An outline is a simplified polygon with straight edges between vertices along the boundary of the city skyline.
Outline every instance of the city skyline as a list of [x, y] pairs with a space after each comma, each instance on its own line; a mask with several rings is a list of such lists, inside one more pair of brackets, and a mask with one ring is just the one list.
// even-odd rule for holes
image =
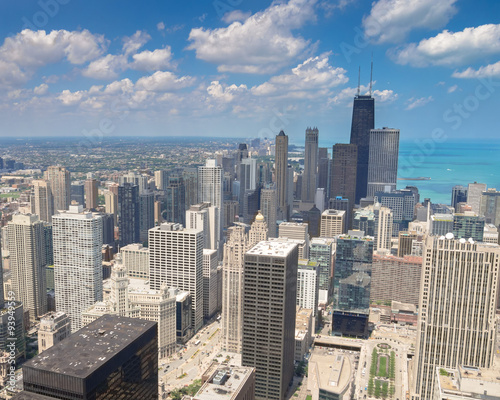
[[[147, 2], [142, 10], [124, 2], [120, 8], [99, 4], [100, 18], [95, 18], [91, 0], [84, 5], [55, 0], [40, 5], [32, 1], [28, 6], [9, 3], [1, 6], [8, 18], [0, 28], [0, 92], [5, 95], [0, 107], [0, 136], [62, 135], [83, 136], [99, 130], [103, 136], [145, 134], [154, 136], [182, 134], [193, 135], [218, 132], [216, 136], [268, 137], [284, 128], [292, 143], [302, 136], [304, 127], [314, 125], [324, 134], [342, 143], [349, 135], [351, 102], [357, 91], [358, 71], [361, 66], [361, 94], [369, 93], [370, 63], [373, 54], [374, 67], [372, 92], [377, 104], [376, 128], [391, 126], [401, 128], [401, 141], [416, 138], [432, 138], [435, 130], [443, 130], [448, 137], [467, 137], [472, 130], [481, 138], [494, 137], [494, 110], [499, 106], [495, 93], [499, 84], [499, 27], [491, 16], [498, 14], [500, 4], [486, 0], [480, 2], [448, 0], [439, 4], [423, 0], [408, 8], [409, 1], [379, 0], [370, 4], [360, 1], [294, 0], [275, 2], [218, 1], [204, 4]], [[133, 23], [122, 24], [133, 14]], [[240, 46], [253, 38], [252, 46]]]

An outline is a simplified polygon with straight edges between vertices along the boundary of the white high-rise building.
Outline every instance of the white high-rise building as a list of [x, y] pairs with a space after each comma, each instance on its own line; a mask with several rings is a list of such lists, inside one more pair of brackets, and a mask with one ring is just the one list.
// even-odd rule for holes
[[327, 209], [321, 214], [320, 235], [321, 237], [325, 237], [332, 238], [341, 234], [345, 233], [345, 223], [346, 211], [342, 210]]
[[479, 215], [480, 213], [482, 193], [487, 190], [487, 184], [474, 182], [468, 184], [467, 198], [467, 204], [471, 206], [473, 212]]
[[309, 259], [309, 241], [308, 224], [306, 223], [286, 222], [282, 222], [278, 228], [279, 233], [278, 236], [280, 238], [285, 238], [304, 241], [304, 243], [299, 246], [299, 259]]
[[380, 129], [371, 129], [369, 135], [369, 149], [368, 172], [368, 176], [367, 197], [373, 197], [376, 192], [382, 191], [389, 192], [396, 189], [397, 183], [398, 158], [399, 152], [399, 141], [400, 131], [397, 129], [384, 128]]
[[204, 238], [204, 248], [206, 249], [219, 250], [219, 243], [221, 235], [220, 224], [220, 208], [213, 206], [209, 203], [202, 203], [200, 204], [192, 205], [186, 212], [186, 228], [190, 229], [203, 230]]
[[[219, 213], [223, 210], [223, 172], [222, 167], [217, 164], [217, 160], [213, 159], [206, 159], [206, 165], [198, 167], [198, 203], [211, 203], [212, 206], [216, 207], [220, 210]], [[221, 227], [223, 218], [219, 214], [219, 225]]]
[[297, 284], [297, 300], [296, 305], [300, 307], [312, 310], [314, 316], [316, 315], [318, 307], [319, 285], [319, 271], [318, 262], [301, 259], [298, 261]]
[[123, 265], [126, 269], [127, 273], [129, 277], [138, 278], [142, 278], [149, 279], [149, 248], [145, 247], [139, 243], [134, 243], [120, 248], [120, 252]]
[[488, 368], [492, 365], [495, 349], [495, 309], [497, 297], [500, 256], [499, 245], [476, 243], [471, 239], [454, 240], [451, 233], [445, 237], [428, 237], [425, 242], [420, 293], [414, 384], [412, 389], [416, 397], [422, 400], [434, 399], [434, 379], [437, 367], [448, 368], [457, 368], [461, 365], [473, 367]]
[[109, 190], [104, 191], [105, 205], [105, 209], [106, 213], [112, 214], [115, 226], [117, 226], [118, 222], [118, 205], [117, 201], [118, 197], [116, 194]]
[[192, 325], [195, 332], [199, 330], [203, 324], [203, 230], [184, 228], [180, 224], [167, 222], [149, 230], [149, 236], [148, 241], [150, 252], [150, 289], [159, 290], [164, 282], [168, 287], [175, 287], [181, 290], [189, 291], [192, 297]]
[[243, 282], [244, 276], [244, 255], [249, 247], [248, 235], [246, 232], [246, 226], [242, 224], [228, 228], [228, 233], [229, 239], [224, 245], [223, 274], [222, 313], [222, 348], [229, 352], [241, 353], [242, 333]]
[[267, 223], [263, 215], [259, 211], [255, 218], [255, 219], [251, 226], [249, 233], [249, 245], [252, 246], [261, 241], [268, 240], [268, 228]]
[[72, 333], [82, 328], [81, 313], [97, 301], [102, 301], [102, 247], [103, 243], [102, 234], [102, 217], [92, 213], [83, 211], [83, 206], [70, 206], [68, 211], [63, 211], [53, 217], [53, 243], [54, 265], [55, 296], [57, 304], [57, 311], [63, 311], [71, 318]]
[[8, 247], [10, 255], [10, 265], [12, 289], [15, 294], [16, 301], [22, 301], [25, 310], [29, 311], [29, 318], [31, 323], [47, 312], [47, 300], [45, 270], [46, 265], [44, 223], [40, 221], [37, 215], [24, 215], [20, 214], [12, 216], [12, 221], [7, 224], [7, 231]]
[[218, 254], [216, 250], [207, 249], [203, 249], [203, 312], [204, 318], [210, 319], [216, 312], [217, 308], [217, 296], [218, 298], [217, 289], [218, 289], [217, 280]]

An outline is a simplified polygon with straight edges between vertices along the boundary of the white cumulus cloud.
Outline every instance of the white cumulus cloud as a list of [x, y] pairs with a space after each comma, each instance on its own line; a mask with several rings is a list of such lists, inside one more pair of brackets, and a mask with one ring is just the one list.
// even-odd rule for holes
[[156, 49], [153, 51], [146, 50], [140, 53], [135, 54], [132, 56], [134, 61], [129, 65], [132, 69], [145, 71], [152, 70], [162, 70], [171, 66], [171, 61], [172, 55], [170, 45], [162, 49]]
[[363, 26], [367, 37], [371, 38], [380, 43], [389, 42], [401, 42], [413, 29], [437, 29], [446, 25], [451, 18], [457, 11], [454, 5], [457, 0], [379, 0], [372, 3], [370, 14], [363, 19]]
[[407, 104], [406, 110], [412, 110], [412, 109], [424, 106], [434, 100], [432, 96], [428, 96], [430, 97], [415, 98], [411, 98], [406, 102]]
[[500, 77], [500, 61], [496, 62], [497, 63], [486, 65], [488, 66], [483, 66], [478, 69], [474, 69], [470, 67], [465, 70], [460, 72], [456, 71], [451, 75], [455, 78], [481, 78], [496, 77]]
[[176, 75], [171, 72], [167, 71], [158, 71], [153, 74], [149, 76], [140, 78], [136, 83], [135, 88], [141, 90], [162, 92], [167, 91], [173, 91], [187, 87], [192, 86], [195, 82], [195, 78], [188, 76], [177, 77]]

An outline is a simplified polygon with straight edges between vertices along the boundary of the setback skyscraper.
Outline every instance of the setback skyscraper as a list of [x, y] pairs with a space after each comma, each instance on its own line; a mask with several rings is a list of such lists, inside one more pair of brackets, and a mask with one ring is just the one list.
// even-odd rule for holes
[[307, 128], [305, 139], [305, 147], [304, 170], [302, 182], [301, 201], [313, 202], [315, 198], [317, 183], [318, 153], [318, 137], [319, 133], [317, 128]]
[[354, 99], [350, 143], [357, 145], [358, 149], [357, 162], [356, 191], [356, 204], [358, 204], [360, 199], [367, 196], [368, 172], [370, 137], [370, 130], [375, 128], [375, 115], [374, 98], [370, 95], [363, 95], [357, 94]]

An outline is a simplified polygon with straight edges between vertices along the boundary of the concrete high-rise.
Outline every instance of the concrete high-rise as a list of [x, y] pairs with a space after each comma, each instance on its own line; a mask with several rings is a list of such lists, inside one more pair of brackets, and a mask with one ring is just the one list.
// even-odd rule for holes
[[481, 195], [480, 210], [480, 215], [484, 215], [486, 223], [495, 225], [496, 227], [500, 226], [500, 192], [493, 188], [491, 188], [481, 193], [483, 194]]
[[151, 190], [145, 190], [139, 194], [139, 241], [144, 242], [148, 240], [148, 230], [155, 226], [154, 215], [154, 192]]
[[321, 216], [321, 225], [320, 236], [325, 237], [332, 238], [338, 235], [345, 233], [345, 217], [346, 211], [333, 210], [329, 209], [323, 212]]
[[167, 222], [149, 230], [148, 242], [150, 253], [150, 289], [159, 290], [164, 282], [169, 287], [175, 287], [181, 290], [189, 291], [192, 297], [192, 325], [195, 332], [203, 326], [203, 230], [183, 228], [182, 225]]
[[40, 220], [51, 223], [52, 217], [54, 213], [54, 201], [50, 184], [47, 180], [33, 180], [33, 195], [31, 199], [31, 209], [32, 213], [38, 215]]
[[222, 168], [215, 159], [206, 159], [206, 165], [198, 167], [198, 203], [211, 203], [211, 205], [218, 208], [219, 212], [219, 227], [222, 226], [223, 217], [221, 215], [224, 209], [223, 206], [223, 172]]
[[268, 189], [262, 189], [261, 192], [260, 205], [262, 214], [268, 225], [269, 237], [273, 238], [277, 237], [277, 191], [273, 188]]
[[290, 206], [288, 200], [289, 195], [288, 162], [288, 137], [282, 130], [276, 137], [275, 154], [275, 179], [277, 191], [278, 220], [288, 220], [290, 211]]
[[128, 182], [119, 186], [118, 189], [117, 206], [118, 218], [119, 238], [120, 246], [125, 246], [129, 244], [139, 242], [140, 238], [140, 213], [139, 190], [139, 186]]
[[318, 153], [318, 139], [319, 133], [317, 128], [306, 128], [305, 145], [304, 170], [303, 175], [301, 197], [301, 201], [314, 202], [317, 187]]
[[254, 245], [261, 241], [264, 241], [268, 239], [268, 226], [266, 221], [263, 215], [259, 212], [256, 216], [254, 221], [251, 226], [249, 233], [249, 242], [250, 246]]
[[219, 250], [219, 244], [221, 235], [220, 222], [220, 209], [208, 203], [203, 203], [199, 204], [193, 205], [186, 211], [186, 228], [191, 229], [202, 230], [204, 239], [204, 249]]
[[186, 226], [185, 215], [186, 210], [185, 189], [184, 180], [182, 176], [174, 175], [168, 178], [168, 183], [164, 190], [165, 191], [164, 200], [164, 208], [165, 210], [163, 214], [164, 219], [168, 222], [179, 223]]
[[229, 352], [241, 353], [242, 336], [243, 322], [243, 290], [244, 268], [244, 254], [249, 248], [248, 236], [245, 225], [240, 224], [229, 228], [228, 233], [229, 239], [224, 245], [223, 274], [222, 313], [222, 348]]
[[379, 202], [364, 208], [357, 210], [354, 216], [353, 225], [354, 229], [364, 231], [366, 235], [374, 237], [374, 251], [381, 249], [391, 250], [391, 244], [393, 224], [393, 216], [392, 211], [388, 208], [382, 206]]
[[63, 312], [50, 312], [40, 317], [40, 325], [38, 331], [38, 346], [39, 354], [68, 337], [71, 333], [71, 322], [69, 317]]
[[328, 148], [318, 148], [318, 188], [323, 188], [328, 200], [330, 191], [330, 171], [331, 167], [328, 152]]
[[389, 191], [396, 190], [397, 182], [398, 159], [399, 153], [399, 141], [400, 131], [397, 129], [384, 128], [370, 130], [369, 143], [368, 178], [367, 191], [367, 197], [373, 197], [377, 191]]
[[347, 213], [350, 221], [352, 212], [357, 196], [356, 192], [357, 188], [357, 183], [358, 149], [356, 144], [335, 144], [332, 149], [332, 164], [330, 188], [330, 199], [340, 197], [347, 199], [349, 208], [346, 212]]
[[91, 210], [95, 210], [98, 206], [98, 181], [90, 176], [85, 182], [85, 208]]
[[61, 210], [67, 210], [70, 204], [71, 198], [71, 191], [70, 172], [66, 168], [58, 166], [50, 166], [44, 173], [44, 179], [50, 183], [51, 191], [53, 196], [54, 202], [54, 212]]
[[105, 204], [105, 212], [113, 215], [114, 225], [117, 226], [118, 224], [118, 197], [116, 194], [109, 190], [108, 190], [104, 192]]
[[218, 254], [217, 250], [207, 249], [203, 249], [203, 317], [208, 320], [215, 315], [217, 308], [217, 299], [218, 295], [217, 290], [218, 288], [217, 281]]
[[53, 241], [54, 263], [55, 296], [57, 300], [57, 311], [65, 312], [71, 318], [71, 326], [73, 333], [82, 327], [81, 313], [98, 301], [102, 301], [103, 292], [102, 283], [102, 217], [83, 210], [83, 206], [79, 206], [70, 206], [69, 211], [64, 211], [53, 217]]
[[296, 300], [297, 278], [298, 252], [297, 244], [285, 241], [263, 241], [248, 250], [245, 255], [243, 295], [243, 321], [242, 366], [256, 367], [256, 378], [255, 399], [260, 400], [284, 400], [290, 382], [293, 377], [294, 367]]
[[497, 245], [477, 243], [463, 239], [455, 241], [451, 234], [444, 237], [428, 237], [426, 241], [420, 292], [419, 315], [416, 350], [415, 371], [412, 390], [418, 400], [433, 400], [436, 367], [449, 368], [456, 368], [461, 365], [472, 367], [488, 368], [492, 365], [495, 349], [495, 310], [497, 297], [500, 256], [500, 249]]
[[29, 320], [33, 324], [39, 317], [47, 312], [47, 297], [45, 273], [46, 261], [46, 253], [44, 223], [40, 221], [37, 215], [23, 215], [19, 214], [12, 217], [12, 221], [7, 224], [8, 247], [10, 255], [10, 268], [11, 274], [12, 290], [15, 294], [15, 299], [22, 302], [24, 306], [24, 310], [29, 312]]
[[474, 182], [468, 184], [467, 195], [467, 204], [471, 206], [473, 212], [480, 214], [482, 192], [483, 194], [487, 189], [487, 184]]
[[370, 130], [375, 128], [375, 103], [374, 98], [370, 95], [361, 95], [357, 94], [354, 99], [351, 130], [350, 143], [357, 145], [357, 163], [356, 186], [356, 204], [358, 204], [360, 199], [367, 196], [368, 172], [369, 155], [370, 141]]

